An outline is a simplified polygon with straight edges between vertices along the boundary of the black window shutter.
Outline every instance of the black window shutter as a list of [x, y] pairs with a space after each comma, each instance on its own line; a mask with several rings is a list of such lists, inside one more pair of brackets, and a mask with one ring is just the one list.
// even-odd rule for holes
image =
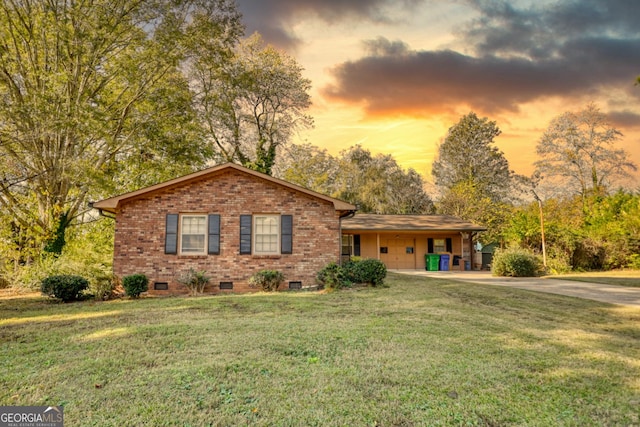
[[177, 239], [179, 214], [166, 214], [165, 241], [165, 254], [177, 254]]
[[220, 214], [209, 214], [208, 217], [208, 254], [213, 255], [220, 255]]
[[293, 244], [292, 240], [293, 228], [292, 215], [281, 215], [281, 254], [292, 254]]
[[240, 215], [240, 254], [252, 254], [251, 245], [252, 223], [252, 215]]
[[354, 249], [354, 256], [360, 256], [361, 254], [361, 248], [360, 239], [360, 235], [354, 235], [353, 238], [353, 242], [354, 246], [353, 251]]
[[452, 238], [446, 238], [446, 252], [450, 253], [454, 252], [452, 250]]
[[429, 253], [433, 253], [434, 249], [434, 243], [433, 238], [428, 238], [428, 248], [427, 252]]

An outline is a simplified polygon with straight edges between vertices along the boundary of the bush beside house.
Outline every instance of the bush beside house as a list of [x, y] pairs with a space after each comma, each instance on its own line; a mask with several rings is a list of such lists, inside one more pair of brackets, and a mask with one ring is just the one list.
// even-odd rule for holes
[[54, 275], [43, 279], [41, 283], [41, 289], [42, 293], [51, 297], [59, 299], [64, 302], [68, 302], [80, 300], [82, 297], [82, 292], [88, 288], [89, 284], [88, 280], [83, 277], [75, 275]]
[[542, 263], [538, 257], [531, 252], [520, 248], [509, 248], [504, 250], [496, 249], [492, 262], [492, 272], [494, 276], [523, 277], [532, 277], [541, 275], [544, 271]]
[[338, 289], [356, 284], [369, 284], [373, 286], [379, 286], [383, 284], [387, 271], [385, 264], [376, 259], [362, 259], [356, 258], [349, 261], [342, 266], [332, 262], [319, 271], [317, 275], [317, 279], [319, 283], [329, 289]]
[[123, 286], [127, 295], [133, 298], [138, 298], [142, 292], [146, 292], [148, 289], [148, 279], [146, 275], [142, 274], [132, 274], [134, 275], [125, 276], [122, 281]]

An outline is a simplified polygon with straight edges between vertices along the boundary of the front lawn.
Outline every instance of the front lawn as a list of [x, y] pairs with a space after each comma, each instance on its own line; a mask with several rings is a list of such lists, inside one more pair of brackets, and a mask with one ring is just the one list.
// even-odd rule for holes
[[640, 309], [614, 306], [596, 302], [507, 288], [391, 274], [387, 281], [389, 288], [352, 290], [330, 293], [291, 293], [163, 298], [56, 304], [34, 297], [0, 299], [0, 405], [65, 405], [65, 426], [193, 426], [216, 425], [296, 426], [529, 425], [640, 425]]
[[574, 273], [571, 273], [548, 277], [551, 278], [587, 282], [634, 287], [640, 287], [640, 270], [612, 270], [614, 271]]

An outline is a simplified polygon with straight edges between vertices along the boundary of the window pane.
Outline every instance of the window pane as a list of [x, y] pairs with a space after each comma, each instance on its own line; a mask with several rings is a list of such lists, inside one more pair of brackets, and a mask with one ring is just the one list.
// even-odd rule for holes
[[353, 240], [353, 236], [351, 235], [343, 235], [342, 238], [342, 249], [341, 254], [346, 256], [347, 255], [352, 255]]
[[279, 241], [279, 222], [277, 216], [257, 216], [255, 219], [255, 238], [254, 249], [255, 253], [270, 253], [275, 254], [279, 253], [278, 247]]
[[204, 253], [205, 249], [206, 231], [206, 216], [183, 216], [182, 219], [181, 239], [182, 245], [180, 250], [184, 253]]

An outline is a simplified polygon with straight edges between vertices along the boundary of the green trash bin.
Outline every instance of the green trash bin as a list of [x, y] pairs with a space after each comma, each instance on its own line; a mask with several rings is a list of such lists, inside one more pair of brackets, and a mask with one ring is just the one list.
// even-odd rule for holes
[[437, 271], [439, 270], [439, 266], [440, 256], [439, 254], [427, 254], [425, 256], [426, 270], [429, 271]]

